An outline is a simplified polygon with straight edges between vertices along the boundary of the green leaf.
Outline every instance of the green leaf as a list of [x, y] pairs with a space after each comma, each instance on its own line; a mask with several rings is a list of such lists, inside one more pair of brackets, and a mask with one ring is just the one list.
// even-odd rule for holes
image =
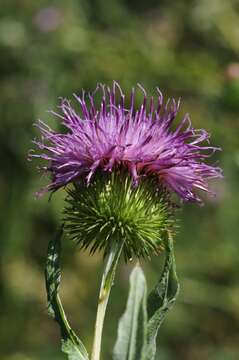
[[145, 353], [144, 360], [154, 360], [156, 353], [156, 340], [159, 329], [165, 317], [174, 304], [179, 291], [179, 285], [176, 273], [176, 268], [174, 256], [173, 245], [173, 240], [170, 234], [169, 235], [168, 242], [166, 250], [167, 251], [165, 263], [163, 272], [159, 281], [153, 291], [149, 294], [147, 302], [148, 321], [147, 328], [147, 345], [145, 348]]
[[68, 359], [71, 360], [84, 360], [89, 359], [88, 356], [88, 355], [83, 345], [83, 347], [82, 346], [83, 344], [81, 342], [77, 345], [73, 343], [71, 339], [68, 338], [67, 340], [63, 340], [62, 343], [62, 351], [68, 355]]
[[130, 279], [130, 290], [126, 310], [120, 320], [118, 330], [118, 335], [116, 343], [114, 349], [114, 354], [113, 356], [114, 360], [137, 360], [142, 359], [146, 338], [147, 315], [146, 308], [146, 296], [147, 292], [146, 281], [142, 270], [139, 265], [136, 265], [131, 274]]
[[62, 343], [62, 351], [68, 355], [68, 360], [88, 360], [89, 358], [86, 350], [83, 344], [71, 328], [66, 317], [58, 292], [61, 276], [60, 265], [61, 243], [61, 238], [63, 231], [63, 227], [62, 227], [54, 240], [50, 240], [48, 247], [45, 275], [48, 305], [48, 312], [50, 316], [52, 316], [59, 325], [61, 331]]

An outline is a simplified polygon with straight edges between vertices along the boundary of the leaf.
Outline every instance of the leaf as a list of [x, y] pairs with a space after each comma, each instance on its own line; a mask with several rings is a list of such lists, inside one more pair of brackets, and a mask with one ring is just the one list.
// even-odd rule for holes
[[68, 359], [71, 360], [84, 360], [88, 359], [88, 355], [86, 352], [85, 348], [82, 348], [82, 343], [77, 345], [73, 344], [73, 342], [69, 339], [62, 341], [62, 351], [68, 355]]
[[119, 322], [118, 331], [118, 335], [114, 350], [113, 356], [114, 360], [137, 360], [142, 359], [143, 351], [145, 345], [146, 335], [147, 316], [146, 307], [146, 292], [147, 294], [146, 281], [143, 272], [138, 264], [136, 265], [131, 274], [130, 279], [130, 290], [126, 310]]
[[179, 285], [176, 273], [176, 268], [174, 256], [173, 245], [173, 240], [170, 233], [166, 250], [167, 252], [164, 268], [162, 275], [158, 283], [154, 289], [149, 295], [147, 301], [148, 322], [147, 327], [147, 345], [145, 348], [145, 353], [144, 360], [154, 360], [156, 353], [156, 340], [159, 329], [165, 317], [174, 304], [179, 291]]
[[61, 331], [62, 343], [62, 351], [68, 355], [68, 360], [88, 360], [89, 358], [86, 350], [83, 344], [71, 328], [66, 317], [58, 292], [59, 287], [61, 278], [60, 264], [61, 244], [61, 238], [63, 231], [63, 227], [62, 227], [54, 240], [50, 240], [48, 247], [47, 258], [45, 272], [45, 277], [47, 294], [48, 306], [48, 312], [50, 316], [52, 316], [59, 325]]
[[45, 278], [47, 294], [48, 308], [48, 314], [54, 318], [56, 317], [55, 308], [53, 304], [56, 299], [60, 282], [61, 275], [60, 270], [60, 260], [61, 246], [60, 239], [63, 232], [63, 227], [58, 232], [55, 239], [49, 241], [47, 254], [47, 258], [45, 272]]

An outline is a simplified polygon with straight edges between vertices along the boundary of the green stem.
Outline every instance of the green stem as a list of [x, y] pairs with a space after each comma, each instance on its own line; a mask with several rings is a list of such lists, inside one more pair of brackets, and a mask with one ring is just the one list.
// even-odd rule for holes
[[122, 251], [123, 246], [123, 242], [119, 243], [117, 242], [112, 248], [108, 256], [108, 257], [103, 274], [101, 284], [98, 303], [97, 313], [96, 318], [94, 338], [93, 344], [92, 355], [91, 360], [100, 360], [101, 343], [103, 327], [106, 309], [110, 294], [111, 288], [113, 284], [115, 273], [119, 258]]

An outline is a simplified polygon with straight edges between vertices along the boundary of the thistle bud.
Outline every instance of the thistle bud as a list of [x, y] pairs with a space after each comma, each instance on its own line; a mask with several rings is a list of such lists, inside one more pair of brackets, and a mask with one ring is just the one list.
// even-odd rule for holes
[[123, 242], [123, 252], [126, 261], [134, 256], [139, 257], [148, 257], [153, 253], [157, 254], [164, 246], [166, 232], [172, 225], [171, 209], [166, 190], [159, 189], [156, 179], [152, 178], [144, 178], [137, 186], [133, 186], [131, 178], [127, 172], [121, 169], [117, 169], [109, 173], [97, 172], [88, 187], [83, 179], [75, 182], [73, 186], [67, 189], [68, 193], [64, 215], [65, 229], [70, 238], [76, 242], [82, 249], [90, 248], [92, 253], [97, 250], [103, 250], [105, 255], [109, 252], [114, 242]]

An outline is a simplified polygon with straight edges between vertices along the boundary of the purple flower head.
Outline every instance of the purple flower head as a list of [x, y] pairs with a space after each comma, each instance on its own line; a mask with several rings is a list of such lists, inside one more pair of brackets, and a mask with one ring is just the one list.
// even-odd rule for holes
[[[130, 105], [126, 108], [125, 97], [118, 83], [114, 82], [112, 88], [102, 85], [98, 85], [94, 93], [75, 97], [79, 105], [79, 113], [74, 109], [68, 100], [63, 99], [60, 106], [61, 114], [52, 112], [61, 122], [67, 130], [66, 133], [57, 133], [40, 120], [37, 125], [42, 135], [41, 141], [33, 141], [42, 152], [38, 154], [31, 152], [30, 157], [40, 158], [46, 161], [46, 165], [42, 168], [52, 175], [52, 181], [44, 190], [56, 190], [84, 176], [89, 184], [97, 169], [110, 172], [117, 167], [122, 167], [128, 170], [132, 177], [132, 182], [136, 187], [143, 177], [152, 175], [157, 177], [159, 185], [178, 194], [184, 201], [201, 202], [197, 189], [211, 193], [208, 186], [208, 179], [223, 177], [220, 168], [206, 164], [205, 160], [218, 149], [209, 145], [209, 135], [204, 129], [193, 129], [188, 115], [185, 115], [174, 131], [171, 126], [179, 110], [179, 103], [174, 100], [164, 103], [162, 93], [157, 88], [157, 99], [147, 97], [145, 90], [139, 85], [144, 95], [143, 102], [139, 108], [135, 109], [135, 90], [131, 91]], [[100, 107], [95, 106], [96, 94], [100, 90], [102, 94]]]

